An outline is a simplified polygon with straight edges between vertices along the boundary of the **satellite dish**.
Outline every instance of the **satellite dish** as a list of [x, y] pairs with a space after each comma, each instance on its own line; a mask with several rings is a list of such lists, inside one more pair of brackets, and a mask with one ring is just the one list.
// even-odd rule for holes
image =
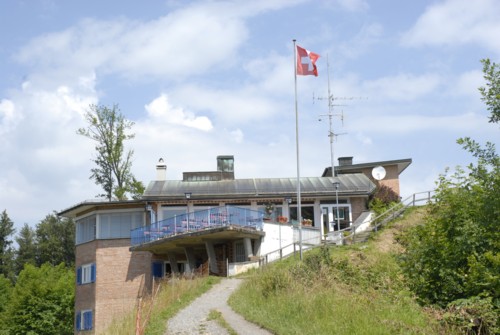
[[381, 180], [385, 178], [386, 174], [386, 171], [384, 167], [380, 166], [377, 166], [372, 169], [372, 174], [373, 178], [377, 180]]

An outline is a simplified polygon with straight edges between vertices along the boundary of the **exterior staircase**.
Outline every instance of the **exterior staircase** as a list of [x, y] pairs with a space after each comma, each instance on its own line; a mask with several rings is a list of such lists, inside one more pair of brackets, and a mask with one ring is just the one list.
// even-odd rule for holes
[[422, 203], [427, 204], [433, 201], [433, 197], [434, 191], [428, 191], [426, 192], [416, 193], [398, 203], [383, 213], [371, 219], [369, 226], [361, 231], [357, 231], [358, 225], [353, 225], [350, 229], [349, 234], [345, 236], [343, 242], [349, 244], [366, 242], [371, 234], [375, 231], [404, 214], [407, 209], [411, 207], [422, 205]]

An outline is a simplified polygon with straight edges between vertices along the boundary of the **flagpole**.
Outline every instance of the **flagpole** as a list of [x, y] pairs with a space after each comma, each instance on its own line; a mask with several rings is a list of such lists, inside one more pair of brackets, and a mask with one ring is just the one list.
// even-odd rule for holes
[[296, 41], [297, 40], [293, 39], [294, 53], [294, 69], [295, 107], [296, 129], [296, 148], [297, 182], [297, 215], [299, 231], [299, 247], [300, 261], [303, 257], [302, 242], [302, 224], [301, 201], [300, 173], [299, 146], [299, 122], [298, 113], [297, 90], [297, 56]]

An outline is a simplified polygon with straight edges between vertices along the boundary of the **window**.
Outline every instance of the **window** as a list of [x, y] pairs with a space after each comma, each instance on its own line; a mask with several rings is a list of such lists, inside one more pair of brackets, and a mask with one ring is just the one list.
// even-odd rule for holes
[[99, 228], [98, 239], [124, 238], [130, 238], [130, 231], [138, 227], [142, 226], [143, 220], [143, 212], [123, 212], [119, 213], [115, 213], [99, 214]]
[[86, 264], [81, 266], [77, 268], [77, 284], [80, 285], [91, 283], [95, 282], [96, 278], [96, 267], [95, 263], [91, 263], [93, 264]]
[[238, 262], [243, 262], [247, 261], [245, 252], [244, 243], [239, 241], [237, 243], [236, 241], [234, 245], [235, 249], [235, 261]]
[[76, 221], [76, 244], [84, 243], [95, 239], [96, 233], [96, 215], [92, 215]]
[[163, 276], [163, 261], [156, 261], [152, 263], [152, 274], [153, 278], [162, 278]]
[[84, 330], [92, 330], [93, 321], [92, 310], [83, 310], [76, 313], [76, 329], [77, 331]]
[[[313, 221], [314, 223], [314, 207], [310, 205], [304, 205], [306, 206], [301, 206], [301, 211], [302, 219], [308, 219]], [[290, 216], [291, 220], [297, 220], [298, 213], [297, 208], [297, 206], [292, 206], [294, 207], [290, 207]]]

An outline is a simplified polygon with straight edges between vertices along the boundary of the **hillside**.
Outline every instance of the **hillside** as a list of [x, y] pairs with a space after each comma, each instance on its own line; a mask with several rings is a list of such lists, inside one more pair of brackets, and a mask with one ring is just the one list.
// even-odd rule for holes
[[397, 236], [404, 228], [420, 223], [425, 212], [425, 208], [416, 208], [375, 234], [365, 243], [339, 247], [323, 247], [306, 252], [302, 262], [293, 257], [249, 274], [248, 279], [236, 293], [232, 295], [229, 301], [232, 308], [250, 320], [277, 334], [450, 334], [450, 329], [443, 329], [432, 314], [418, 305], [406, 286], [396, 258], [403, 248], [397, 243]]

